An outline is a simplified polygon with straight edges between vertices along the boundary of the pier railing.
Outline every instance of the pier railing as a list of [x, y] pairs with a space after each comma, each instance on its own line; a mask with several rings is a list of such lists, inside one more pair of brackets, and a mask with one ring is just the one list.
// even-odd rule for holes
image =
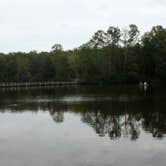
[[75, 81], [69, 81], [67, 82], [63, 81], [65, 82], [61, 81], [54, 81], [56, 82], [52, 81], [48, 81], [46, 82], [26, 82], [18, 83], [14, 82], [4, 83], [0, 83], [0, 87], [2, 88], [7, 87], [33, 87], [48, 86], [59, 86], [72, 85], [76, 85], [79, 83]]

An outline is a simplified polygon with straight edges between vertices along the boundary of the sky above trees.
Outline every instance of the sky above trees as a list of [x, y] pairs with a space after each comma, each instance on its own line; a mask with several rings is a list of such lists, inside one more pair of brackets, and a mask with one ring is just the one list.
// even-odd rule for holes
[[87, 42], [94, 32], [100, 29], [107, 29], [108, 26], [118, 26], [121, 28], [125, 27], [132, 23], [138, 25], [142, 32], [149, 30], [153, 25], [161, 25], [165, 26], [166, 14], [166, 0], [141, 0], [137, 1], [131, 0], [65, 0], [0, 0], [0, 52], [25, 51], [35, 50], [40, 51], [49, 51], [54, 43], [61, 43], [65, 49], [72, 49], [79, 46], [83, 43]]

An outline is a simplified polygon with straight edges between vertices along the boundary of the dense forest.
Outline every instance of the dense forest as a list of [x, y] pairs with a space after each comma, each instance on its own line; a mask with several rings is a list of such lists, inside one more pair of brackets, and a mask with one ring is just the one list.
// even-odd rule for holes
[[145, 81], [158, 83], [162, 83], [166, 81], [166, 28], [159, 26], [155, 26], [149, 31], [140, 36], [140, 31], [136, 25], [132, 24], [126, 29], [120, 29], [117, 27], [109, 27], [106, 32], [101, 30], [97, 31], [88, 42], [77, 48], [72, 50], [64, 51], [60, 44], [55, 44], [50, 52], [42, 52], [32, 51], [28, 53], [18, 52], [5, 54], [0, 52], [0, 82], [24, 82], [47, 81], [78, 81], [86, 83], [137, 83], [141, 81]]

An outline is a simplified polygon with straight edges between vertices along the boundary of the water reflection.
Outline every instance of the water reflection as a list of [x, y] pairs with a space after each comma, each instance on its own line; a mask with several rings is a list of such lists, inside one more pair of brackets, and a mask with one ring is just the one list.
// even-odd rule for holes
[[56, 123], [62, 123], [64, 120], [64, 112], [59, 112], [49, 111], [52, 118]]
[[130, 135], [130, 138], [133, 140], [137, 139], [139, 137], [141, 129], [141, 119], [137, 120], [136, 117], [132, 117], [131, 115], [117, 116], [119, 115], [102, 115], [102, 114], [98, 112], [99, 113], [89, 113], [83, 114], [82, 119], [83, 122], [87, 123], [94, 128], [94, 129], [99, 136], [105, 136], [107, 135], [111, 138], [109, 139], [116, 139], [121, 137], [122, 136], [126, 136]]
[[[152, 136], [156, 138], [160, 138], [160, 139], [165, 136], [166, 132], [166, 121], [165, 117], [166, 115], [160, 112], [155, 112], [151, 114], [150, 115], [145, 112], [139, 113], [127, 113], [123, 115], [119, 114], [115, 115], [108, 112], [95, 111], [93, 112], [80, 112], [77, 110], [73, 111], [81, 116], [80, 118], [83, 123], [85, 123], [94, 129], [94, 130], [99, 136], [104, 137], [108, 137], [113, 140], [118, 139], [122, 137], [128, 137], [132, 140], [134, 140], [138, 139], [141, 134], [141, 132], [145, 131], [146, 132], [151, 133]], [[53, 120], [57, 123], [63, 122], [64, 120], [64, 112], [50, 112], [50, 116], [51, 115]]]
[[161, 139], [165, 136], [166, 132], [166, 110], [165, 112], [166, 105], [165, 101], [166, 97], [164, 90], [147, 90], [146, 94], [138, 88], [133, 88], [121, 89], [117, 88], [109, 89], [104, 89], [100, 88], [94, 90], [93, 88], [87, 89], [68, 88], [66, 89], [52, 89], [25, 91], [16, 91], [16, 93], [9, 91], [0, 93], [0, 97], [1, 101], [0, 106], [0, 111], [5, 113], [6, 112], [18, 112], [31, 111], [35, 112], [42, 111], [49, 111], [49, 113], [55, 123], [62, 123], [66, 120], [65, 118], [65, 114], [68, 113], [79, 116], [82, 123], [86, 124], [95, 131], [98, 136], [103, 137], [108, 137], [112, 140], [127, 137], [131, 140], [136, 140], [140, 138], [142, 133], [150, 133], [152, 137]]

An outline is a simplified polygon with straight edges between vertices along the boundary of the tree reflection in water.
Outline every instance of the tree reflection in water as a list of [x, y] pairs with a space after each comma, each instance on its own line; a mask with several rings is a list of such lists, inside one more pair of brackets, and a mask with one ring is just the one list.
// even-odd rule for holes
[[[130, 137], [131, 140], [137, 140], [143, 131], [148, 132], [146, 133], [151, 133], [153, 137], [158, 138], [163, 138], [166, 133], [166, 123], [165, 114], [161, 112], [150, 112], [152, 113], [142, 112], [138, 113], [138, 112], [134, 113], [134, 112], [130, 113], [120, 114], [111, 114], [111, 112], [107, 113], [102, 111], [93, 111], [89, 112], [85, 111], [85, 112], [77, 110], [70, 110], [70, 112], [75, 112], [73, 113], [79, 114], [82, 122], [87, 124], [94, 129], [94, 130], [100, 137], [104, 137], [108, 136], [112, 140], [121, 138], [122, 137]], [[59, 123], [64, 121], [64, 114], [65, 114], [64, 110], [62, 111], [58, 110], [57, 112], [55, 111], [50, 111], [50, 114], [55, 122]]]
[[104, 116], [102, 113], [98, 112], [99, 113], [88, 113], [82, 114], [82, 116], [81, 120], [86, 123], [87, 123], [94, 128], [94, 129], [99, 136], [104, 136], [108, 135], [110, 138], [111, 139], [116, 139], [121, 137], [122, 136], [126, 137], [126, 136], [130, 135], [131, 139], [134, 140], [138, 138], [140, 134], [141, 128], [141, 119], [135, 119], [137, 118], [130, 115], [119, 116], [113, 115]]
[[[118, 139], [122, 137], [130, 137], [131, 140], [136, 140], [140, 137], [143, 132], [150, 133], [153, 137], [158, 138], [163, 138], [166, 133], [166, 110], [165, 112], [166, 104], [166, 91], [158, 89], [154, 90], [150, 90], [145, 93], [139, 89], [134, 88], [130, 88], [124, 89], [115, 88], [111, 89], [96, 88], [84, 89], [71, 89], [73, 88], [61, 89], [57, 88], [55, 91], [47, 89], [45, 90], [33, 90], [17, 91], [14, 93], [11, 91], [5, 91], [0, 93], [0, 112], [4, 113], [9, 111], [13, 113], [15, 112], [34, 111], [32, 112], [43, 111], [48, 111], [52, 118], [56, 123], [61, 123], [65, 121], [64, 116], [66, 112], [67, 112], [73, 115], [77, 114], [80, 118], [82, 123], [85, 123], [92, 127], [97, 134], [102, 137], [108, 137], [113, 140]], [[82, 98], [91, 99], [95, 99], [88, 101], [89, 100], [79, 101], [75, 102], [73, 101], [66, 103], [60, 99], [65, 97], [76, 97], [81, 96]]]
[[62, 123], [64, 120], [64, 112], [54, 112], [50, 111], [50, 114], [53, 120], [57, 123]]

